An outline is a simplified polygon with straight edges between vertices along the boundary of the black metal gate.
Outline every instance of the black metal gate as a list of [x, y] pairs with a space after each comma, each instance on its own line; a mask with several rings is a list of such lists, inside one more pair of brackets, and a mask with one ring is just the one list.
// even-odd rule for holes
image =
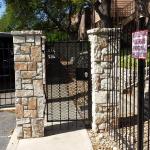
[[72, 126], [76, 126], [81, 125], [81, 122], [89, 126], [91, 122], [91, 80], [90, 65], [91, 67], [90, 60], [90, 49], [88, 41], [68, 41], [66, 42], [47, 42], [46, 45], [45, 55], [46, 59], [46, 90], [47, 112], [47, 121], [50, 122], [52, 126], [58, 126], [58, 123], [61, 128], [67, 124], [67, 127]]
[[10, 34], [2, 33], [0, 35], [0, 108], [5, 107], [7, 107], [14, 106], [15, 102], [15, 96], [14, 92], [15, 90], [15, 84], [14, 67], [14, 61], [13, 44], [13, 38]]
[[[133, 58], [132, 53], [132, 33], [136, 31], [137, 21], [133, 21], [122, 29], [120, 29], [120, 45], [113, 46], [113, 38], [117, 40], [118, 31], [109, 33], [110, 41], [110, 52], [113, 56], [114, 59], [112, 64], [111, 73], [112, 77], [110, 82], [108, 82], [107, 86], [107, 90], [110, 95], [107, 102], [108, 109], [107, 114], [107, 121], [108, 125], [107, 128], [110, 135], [113, 136], [119, 147], [122, 150], [126, 149], [131, 150], [149, 150], [150, 148], [150, 79], [149, 77], [150, 73], [149, 69], [150, 65], [150, 57], [149, 42], [148, 40], [147, 56], [146, 60], [140, 60]], [[140, 30], [146, 29], [141, 25], [144, 25], [142, 18], [141, 17], [140, 24], [141, 26]], [[110, 79], [109, 75], [107, 78]]]

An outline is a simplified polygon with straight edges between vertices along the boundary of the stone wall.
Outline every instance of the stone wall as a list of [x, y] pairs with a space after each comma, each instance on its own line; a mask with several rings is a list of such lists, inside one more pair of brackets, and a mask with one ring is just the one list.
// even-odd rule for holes
[[17, 124], [18, 138], [23, 138], [40, 137], [44, 136], [44, 106], [45, 101], [44, 90], [43, 85], [45, 81], [44, 64], [44, 54], [42, 53], [42, 49], [44, 49], [44, 38], [42, 38], [42, 32], [40, 31], [12, 31], [14, 47], [14, 53], [15, 75], [15, 83], [16, 83], [15, 87], [16, 91], [15, 90], [16, 108], [16, 120]]
[[[107, 122], [107, 114], [113, 110], [113, 112], [115, 108], [117, 111], [117, 106], [112, 106], [111, 97], [113, 89], [112, 88], [112, 84], [114, 84], [112, 79], [112, 75], [113, 66], [117, 66], [117, 55], [119, 51], [120, 47], [120, 37], [119, 29], [104, 28], [102, 29], [97, 28], [88, 31], [88, 35], [91, 45], [91, 60], [92, 88], [92, 129], [96, 132], [103, 132], [106, 130]], [[109, 122], [113, 122], [113, 118], [109, 118]], [[116, 81], [118, 77], [116, 75], [113, 79], [115, 78], [115, 82]]]

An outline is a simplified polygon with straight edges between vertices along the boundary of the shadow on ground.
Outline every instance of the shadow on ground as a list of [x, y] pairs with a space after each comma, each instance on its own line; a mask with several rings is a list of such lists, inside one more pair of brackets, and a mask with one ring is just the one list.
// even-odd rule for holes
[[66, 122], [68, 121], [64, 122], [49, 122], [48, 125], [45, 126], [45, 132], [44, 130], [45, 136], [48, 136], [58, 134], [69, 132], [76, 131], [76, 130], [80, 130], [88, 128], [90, 128], [90, 127], [88, 124], [87, 126], [82, 122], [84, 121], [79, 121], [80, 120], [76, 121], [72, 121]]

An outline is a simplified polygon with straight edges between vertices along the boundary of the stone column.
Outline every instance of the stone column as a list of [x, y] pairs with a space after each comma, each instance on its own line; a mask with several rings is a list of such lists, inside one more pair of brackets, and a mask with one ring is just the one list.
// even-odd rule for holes
[[14, 53], [15, 75], [15, 86], [16, 92], [15, 90], [16, 108], [16, 118], [17, 128], [18, 138], [23, 138], [40, 137], [44, 136], [44, 112], [45, 100], [43, 84], [44, 80], [43, 75], [44, 75], [43, 66], [43, 62], [42, 45], [44, 45], [44, 41], [42, 39], [42, 32], [40, 31], [12, 31], [14, 47]]
[[[108, 28], [104, 28], [100, 29], [99, 28], [95, 28], [88, 31], [88, 35], [90, 43], [91, 43], [91, 60], [92, 88], [92, 127], [93, 131], [98, 132], [103, 132], [106, 130], [107, 118], [107, 113], [108, 111], [112, 111], [112, 104], [111, 100], [112, 82], [112, 75], [113, 63], [118, 63], [116, 58], [120, 48], [120, 39], [119, 35], [120, 35], [119, 29]], [[108, 34], [111, 33], [111, 36]], [[108, 108], [108, 104], [109, 102], [109, 106]], [[114, 77], [117, 78], [117, 77], [118, 76]], [[117, 32], [118, 34], [115, 33]], [[113, 119], [112, 117], [111, 120]]]

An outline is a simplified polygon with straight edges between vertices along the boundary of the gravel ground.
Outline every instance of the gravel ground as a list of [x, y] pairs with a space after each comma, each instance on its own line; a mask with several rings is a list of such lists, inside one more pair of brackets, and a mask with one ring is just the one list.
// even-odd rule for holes
[[116, 142], [114, 142], [113, 138], [109, 136], [109, 134], [107, 132], [103, 133], [95, 133], [91, 130], [89, 130], [88, 133], [91, 140], [93, 146], [93, 150], [119, 150], [119, 149]]

